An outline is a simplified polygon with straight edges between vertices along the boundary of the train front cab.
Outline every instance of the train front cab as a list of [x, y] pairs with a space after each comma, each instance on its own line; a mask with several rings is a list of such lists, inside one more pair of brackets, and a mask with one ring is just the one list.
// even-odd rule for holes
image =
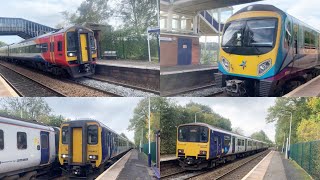
[[94, 169], [99, 167], [101, 164], [102, 155], [101, 140], [101, 126], [97, 122], [93, 121], [87, 121], [73, 121], [65, 123], [61, 126], [60, 140], [59, 153], [59, 158], [60, 164], [66, 168], [68, 172], [78, 176], [84, 176], [89, 173]]
[[65, 34], [66, 45], [65, 46], [67, 47], [66, 52], [67, 62], [70, 68], [66, 70], [70, 73], [74, 78], [82, 76], [91, 75], [95, 73], [95, 68], [97, 56], [96, 42], [94, 36], [93, 32], [90, 30], [81, 26], [81, 27], [76, 26], [76, 27], [69, 29]]
[[202, 168], [207, 166], [204, 162], [209, 158], [209, 154], [210, 140], [209, 142], [210, 137], [209, 128], [204, 126], [194, 125], [183, 125], [178, 127], [177, 136], [177, 144], [176, 155], [179, 159], [180, 163], [180, 167], [181, 166], [186, 169], [190, 168], [191, 169], [202, 169]]

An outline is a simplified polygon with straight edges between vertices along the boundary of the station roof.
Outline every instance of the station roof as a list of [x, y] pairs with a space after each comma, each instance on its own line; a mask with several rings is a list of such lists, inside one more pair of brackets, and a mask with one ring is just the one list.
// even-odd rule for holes
[[179, 14], [193, 15], [197, 13], [199, 11], [215, 9], [224, 7], [237, 5], [254, 2], [258, 1], [262, 1], [260, 0], [160, 0], [160, 7], [161, 11], [169, 11], [170, 8], [174, 13]]

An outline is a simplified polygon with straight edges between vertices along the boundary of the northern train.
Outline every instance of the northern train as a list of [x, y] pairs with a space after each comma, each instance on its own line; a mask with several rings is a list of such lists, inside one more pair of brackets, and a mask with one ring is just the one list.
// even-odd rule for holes
[[96, 171], [102, 172], [105, 166], [109, 161], [109, 160], [126, 152], [133, 148], [133, 144], [128, 140], [115, 132], [100, 122], [95, 120], [84, 119], [82, 120], [77, 120], [66, 122], [61, 125], [60, 139], [59, 146], [59, 161], [61, 165], [65, 170], [68, 174], [78, 176], [86, 176], [86, 175]]
[[221, 129], [212, 126], [204, 123], [191, 123], [189, 124], [183, 124], [177, 127], [177, 134], [176, 155], [179, 159], [179, 164], [183, 169], [188, 170], [200, 170], [206, 168], [210, 168], [214, 167], [220, 163], [224, 163], [227, 161], [231, 161], [239, 157], [242, 157], [257, 153], [268, 149], [269, 144], [261, 141], [256, 140]]
[[58, 172], [61, 170], [55, 166], [59, 165], [57, 157], [58, 143], [57, 139], [59, 136], [59, 128], [55, 128], [44, 125], [35, 121], [33, 122], [27, 121], [20, 119], [3, 116], [1, 114], [0, 119], [0, 179], [18, 179], [22, 178], [27, 179], [35, 179], [38, 175], [49, 172]]
[[97, 49], [93, 31], [83, 26], [78, 26], [78, 25], [45, 34], [34, 38], [28, 39], [16, 44], [0, 47], [0, 58], [11, 61], [20, 62], [25, 64], [51, 73], [57, 75], [69, 74], [73, 78], [91, 75], [95, 73], [95, 68], [97, 56]]
[[219, 62], [219, 73], [215, 73], [215, 80], [218, 86], [222, 87], [226, 87], [226, 92], [232, 96], [261, 96], [265, 97], [272, 96], [281, 96], [289, 92], [300, 85], [320, 74], [320, 53], [319, 55], [320, 46], [319, 42], [320, 36], [319, 31], [288, 14], [274, 6], [257, 4], [258, 5], [251, 5], [242, 9], [229, 18], [224, 27], [221, 44]]

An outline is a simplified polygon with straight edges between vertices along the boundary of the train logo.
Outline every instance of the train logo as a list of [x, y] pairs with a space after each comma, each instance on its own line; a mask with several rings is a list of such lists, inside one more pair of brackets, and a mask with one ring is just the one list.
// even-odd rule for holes
[[246, 62], [244, 59], [240, 65], [243, 69], [244, 70], [246, 68], [246, 64], [247, 60]]

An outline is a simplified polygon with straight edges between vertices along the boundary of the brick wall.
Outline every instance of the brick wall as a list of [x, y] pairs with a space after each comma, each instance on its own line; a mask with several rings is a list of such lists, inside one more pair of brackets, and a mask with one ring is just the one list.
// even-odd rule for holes
[[176, 66], [178, 63], [178, 54], [177, 56], [178, 50], [178, 38], [180, 37], [190, 39], [192, 40], [192, 58], [191, 63], [194, 64], [199, 64], [200, 58], [200, 48], [199, 37], [183, 36], [176, 35], [172, 34], [172, 35], [165, 34], [161, 34], [160, 37], [168, 39], [166, 40], [162, 40], [160, 44], [160, 66], [166, 67], [169, 66]]

